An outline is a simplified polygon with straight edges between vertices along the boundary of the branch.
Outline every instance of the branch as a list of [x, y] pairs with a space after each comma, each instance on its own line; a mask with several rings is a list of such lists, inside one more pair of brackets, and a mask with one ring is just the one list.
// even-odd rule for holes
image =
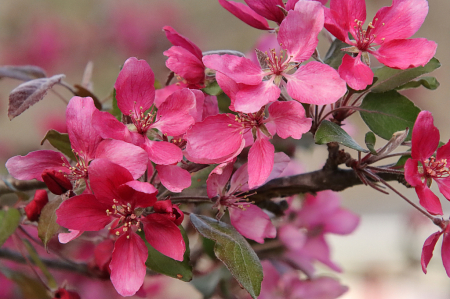
[[14, 193], [15, 192], [20, 191], [24, 192], [25, 191], [29, 191], [39, 189], [43, 189], [47, 188], [44, 182], [39, 181], [35, 180], [25, 181], [17, 180], [11, 177], [6, 177], [8, 178], [2, 178], [0, 181], [0, 196], [6, 194]]

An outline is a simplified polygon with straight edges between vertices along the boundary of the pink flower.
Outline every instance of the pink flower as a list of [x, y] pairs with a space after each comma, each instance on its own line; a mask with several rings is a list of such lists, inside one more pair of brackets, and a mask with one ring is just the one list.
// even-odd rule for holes
[[[408, 183], [415, 188], [417, 194], [420, 200], [420, 204], [425, 207], [429, 213], [443, 215], [441, 204], [439, 199], [429, 188], [432, 182], [432, 179], [436, 181], [440, 191], [446, 199], [450, 199], [450, 182], [449, 171], [446, 160], [450, 158], [450, 142], [445, 145], [438, 148], [440, 136], [438, 129], [433, 125], [433, 118], [430, 112], [423, 111], [419, 113], [414, 126], [412, 136], [411, 158], [406, 161], [405, 168], [405, 178]], [[437, 148], [436, 157], [432, 156]]]
[[83, 194], [64, 201], [56, 212], [58, 224], [69, 229], [84, 231], [99, 231], [112, 222], [110, 228], [118, 238], [115, 242], [110, 264], [111, 274], [111, 280], [118, 293], [124, 296], [131, 296], [141, 287], [146, 273], [145, 261], [148, 255], [147, 247], [136, 231], [144, 230], [146, 240], [156, 249], [162, 253], [176, 260], [182, 260], [185, 249], [184, 241], [180, 231], [177, 226], [181, 211], [177, 211], [178, 218], [166, 213], [161, 213], [155, 207], [155, 212], [147, 215], [141, 209], [155, 205], [157, 190], [151, 185], [145, 182], [135, 181], [129, 171], [104, 159], [95, 159], [89, 166], [89, 178], [93, 194]]
[[279, 299], [283, 298], [288, 299], [300, 298], [305, 299], [334, 299], [345, 293], [348, 289], [348, 287], [342, 285], [336, 280], [330, 277], [324, 277], [326, 276], [305, 280], [301, 280], [297, 271], [287, 271], [281, 275], [270, 261], [262, 261], [264, 276], [261, 287], [261, 291], [259, 299]]
[[109, 160], [128, 169], [132, 174], [134, 178], [138, 178], [143, 175], [146, 169], [146, 162], [148, 159], [145, 151], [138, 147], [119, 140], [104, 140], [93, 127], [93, 114], [97, 111], [91, 98], [73, 97], [68, 104], [66, 112], [66, 116], [69, 139], [74, 153], [77, 159], [76, 163], [73, 167], [62, 153], [49, 150], [34, 151], [25, 156], [16, 156], [11, 158], [7, 161], [6, 166], [10, 174], [14, 177], [21, 180], [27, 180], [36, 179], [44, 182], [43, 176], [54, 171], [64, 173], [67, 178], [72, 181], [77, 181], [81, 179], [87, 179], [88, 175], [88, 166], [91, 161], [98, 158], [104, 158]]
[[422, 249], [421, 262], [422, 269], [425, 274], [427, 273], [427, 267], [433, 255], [433, 252], [436, 244], [441, 235], [443, 235], [443, 240], [442, 244], [441, 255], [444, 267], [448, 276], [450, 277], [450, 249], [449, 226], [449, 220], [445, 221], [437, 219], [438, 223], [434, 222], [439, 226], [440, 226], [442, 230], [431, 235], [426, 239]]
[[307, 195], [302, 207], [299, 211], [292, 211], [296, 218], [291, 224], [287, 224], [279, 229], [279, 238], [284, 243], [288, 250], [285, 256], [295, 264], [303, 271], [311, 275], [314, 273], [313, 261], [317, 260], [328, 266], [332, 269], [339, 272], [341, 271], [340, 267], [330, 260], [330, 250], [325, 239], [325, 234], [330, 233], [342, 235], [346, 235], [351, 233], [355, 230], [359, 223], [359, 217], [350, 211], [340, 207], [340, 199], [331, 191], [322, 191], [317, 194], [317, 196]]
[[[209, 175], [207, 181], [207, 191], [208, 197], [215, 201], [214, 207], [219, 210], [215, 218], [220, 219], [224, 214], [227, 208], [230, 215], [230, 222], [236, 229], [240, 233], [245, 237], [253, 240], [259, 243], [264, 243], [264, 238], [274, 238], [276, 235], [276, 230], [267, 214], [257, 206], [248, 201], [247, 197], [241, 194], [249, 190], [248, 185], [248, 163], [244, 164], [232, 174], [235, 160], [218, 165]], [[283, 153], [278, 153], [276, 161], [283, 165], [276, 167], [277, 176], [287, 165], [289, 158]]]
[[264, 118], [264, 107], [258, 113], [241, 113], [237, 115], [229, 114], [222, 114], [208, 117], [203, 121], [195, 124], [186, 134], [186, 157], [191, 161], [198, 163], [209, 164], [220, 163], [231, 160], [239, 154], [245, 146], [251, 146], [248, 157], [249, 169], [249, 185], [251, 189], [264, 183], [272, 172], [274, 157], [274, 147], [268, 140], [276, 133], [282, 138], [292, 137], [299, 140], [303, 134], [309, 131], [311, 124], [311, 119], [305, 117], [304, 107], [300, 103], [293, 101], [272, 103], [268, 109], [270, 117]]
[[[362, 28], [366, 18], [365, 0], [330, 0], [330, 9], [325, 8], [325, 27], [337, 38], [352, 46], [342, 50], [352, 53], [357, 56], [344, 55], [342, 64], [339, 68], [339, 74], [353, 89], [361, 90], [373, 82], [373, 74], [369, 66], [369, 53], [373, 55], [382, 63], [392, 68], [402, 69], [423, 66], [433, 57], [436, 51], [437, 44], [424, 38], [409, 39], [421, 26], [428, 12], [428, 2], [424, 0], [393, 0], [392, 6], [381, 8], [374, 17], [373, 21], [369, 23], [367, 29]], [[353, 39], [348, 38], [350, 33]]]
[[[278, 33], [278, 41], [284, 49], [278, 56], [274, 50], [267, 54], [261, 67], [246, 58], [229, 55], [210, 55], [203, 57], [203, 61], [206, 66], [221, 73], [230, 79], [228, 80], [219, 77], [217, 81], [226, 94], [234, 98], [234, 110], [246, 113], [255, 113], [263, 106], [278, 99], [281, 93], [280, 88], [286, 88], [289, 95], [298, 102], [320, 105], [335, 103], [346, 91], [346, 84], [339, 76], [336, 71], [327, 65], [317, 62], [310, 62], [302, 66], [298, 66], [310, 58], [316, 48], [318, 41], [317, 36], [323, 27], [324, 13], [321, 3], [313, 1], [300, 1], [295, 5], [295, 10], [291, 10], [280, 26]], [[229, 90], [233, 91], [231, 96]]]

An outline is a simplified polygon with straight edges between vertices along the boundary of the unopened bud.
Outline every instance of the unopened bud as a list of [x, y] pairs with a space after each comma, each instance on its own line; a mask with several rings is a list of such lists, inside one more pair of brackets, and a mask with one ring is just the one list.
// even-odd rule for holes
[[68, 178], [67, 178], [63, 172], [61, 172], [51, 169], [47, 169], [43, 171], [42, 175], [41, 175], [43, 180], [51, 192], [57, 195], [65, 194], [68, 190], [72, 190], [73, 188], [72, 184]]
[[45, 190], [36, 190], [35, 195], [33, 199], [24, 209], [28, 219], [31, 221], [38, 221], [40, 215], [43, 208], [48, 202], [48, 198], [47, 191]]
[[53, 298], [51, 299], [81, 299], [81, 298], [78, 294], [78, 293], [71, 291], [69, 291], [63, 288], [60, 288], [55, 292]]

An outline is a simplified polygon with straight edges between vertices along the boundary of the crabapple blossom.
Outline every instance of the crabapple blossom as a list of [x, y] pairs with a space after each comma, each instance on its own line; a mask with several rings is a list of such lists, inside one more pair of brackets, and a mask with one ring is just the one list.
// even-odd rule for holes
[[436, 243], [442, 234], [443, 238], [441, 253], [442, 261], [447, 274], [450, 278], [450, 249], [449, 228], [449, 221], [440, 220], [438, 219], [437, 221], [442, 230], [432, 234], [426, 239], [422, 249], [421, 262], [422, 269], [425, 274], [427, 273], [427, 267], [433, 255], [433, 253]]
[[[374, 17], [373, 21], [368, 24], [366, 30], [362, 27], [366, 19], [366, 9], [365, 0], [331, 0], [329, 9], [325, 8], [325, 27], [337, 38], [351, 46], [341, 50], [352, 53], [343, 57], [342, 63], [338, 70], [340, 75], [352, 89], [361, 90], [373, 82], [373, 73], [370, 67], [369, 53], [376, 57], [379, 61], [389, 67], [399, 69], [406, 69], [426, 65], [436, 52], [437, 44], [424, 38], [409, 39], [421, 26], [428, 12], [428, 2], [424, 0], [393, 0], [392, 6], [381, 8]], [[352, 40], [348, 35], [351, 34]]]

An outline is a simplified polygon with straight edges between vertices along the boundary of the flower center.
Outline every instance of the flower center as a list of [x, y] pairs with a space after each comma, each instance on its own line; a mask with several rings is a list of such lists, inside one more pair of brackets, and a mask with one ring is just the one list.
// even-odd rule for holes
[[71, 180], [72, 181], [78, 181], [76, 180], [87, 178], [88, 174], [88, 164], [87, 159], [83, 157], [82, 153], [78, 153], [74, 151], [73, 152], [74, 154], [76, 159], [76, 163], [74, 166], [68, 165], [67, 164], [63, 162], [62, 166], [66, 167], [69, 169], [70, 173], [66, 175], [67, 179]]
[[[145, 134], [149, 128], [154, 122], [155, 116], [156, 116], [156, 112], [152, 111], [154, 110], [154, 106], [152, 104], [151, 108], [150, 113], [146, 114], [142, 106], [138, 109], [134, 108], [134, 111], [130, 110], [129, 113], [129, 118], [130, 116], [132, 122], [136, 128], [138, 133], [143, 134]], [[136, 106], [136, 101], [135, 104]]]
[[271, 49], [269, 53], [266, 52], [266, 59], [267, 69], [264, 70], [268, 76], [275, 75], [274, 82], [275, 85], [279, 86], [281, 82], [283, 74], [286, 73], [297, 66], [297, 64], [290, 64], [290, 62], [293, 57], [288, 55], [286, 50], [281, 50], [278, 56], [275, 49]]
[[118, 205], [118, 201], [114, 198], [113, 200], [112, 210], [108, 209], [107, 208], [106, 213], [108, 216], [112, 216], [118, 218], [118, 221], [116, 227], [112, 228], [118, 237], [121, 233], [125, 233], [130, 230], [134, 228], [140, 231], [140, 216], [134, 211], [129, 203], [126, 205]]
[[443, 159], [436, 161], [436, 157], [430, 157], [430, 158], [424, 161], [423, 162], [424, 170], [424, 175], [428, 177], [436, 178], [440, 178], [449, 177], [450, 174], [449, 169], [447, 165], [447, 159]]
[[[379, 25], [381, 24], [377, 24], [378, 18], [375, 18], [373, 24], [371, 21], [368, 25], [367, 29], [362, 29], [363, 22], [357, 19], [354, 20], [355, 24], [353, 27], [355, 28], [355, 32], [356, 36], [353, 37], [356, 39], [357, 48], [361, 51], [367, 51], [376, 38], [377, 36], [374, 34], [372, 32], [375, 27], [375, 25]], [[382, 23], [381, 25], [382, 27], [386, 24]], [[384, 37], [380, 40], [384, 41]]]

